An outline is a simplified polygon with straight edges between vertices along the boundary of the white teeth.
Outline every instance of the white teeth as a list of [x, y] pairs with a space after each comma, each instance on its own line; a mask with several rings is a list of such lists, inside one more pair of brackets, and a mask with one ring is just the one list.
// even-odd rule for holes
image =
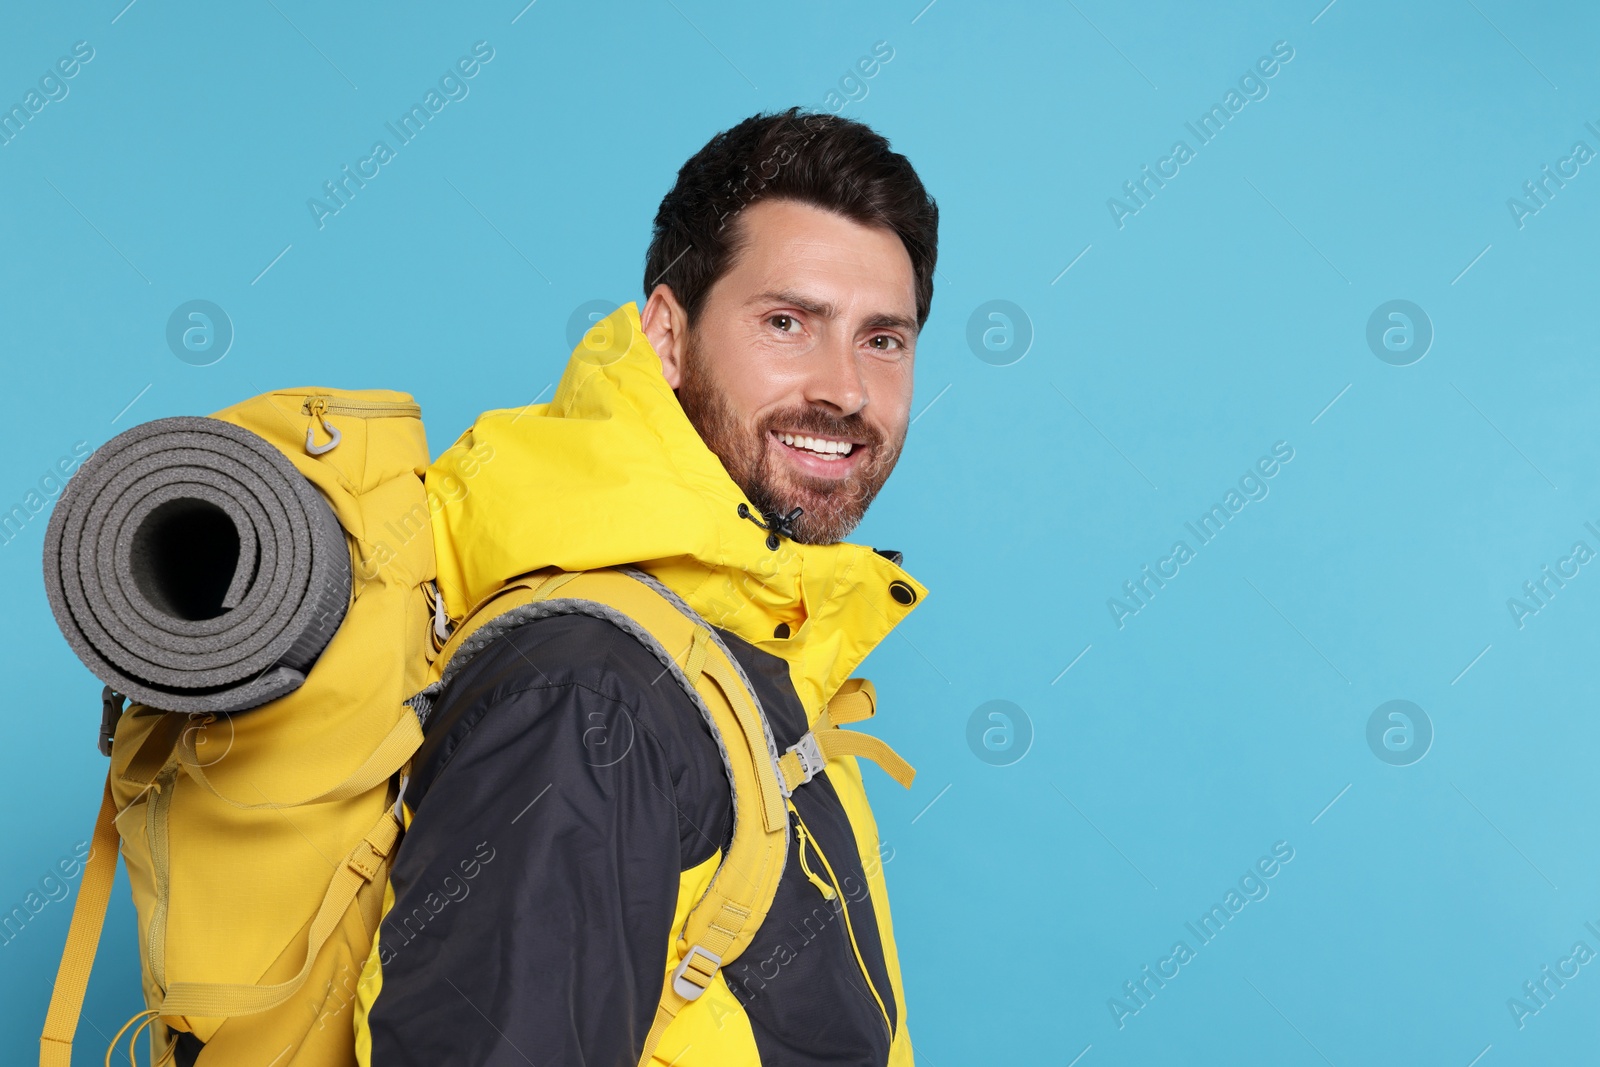
[[854, 447], [853, 443], [845, 441], [832, 441], [784, 432], [777, 434], [779, 440], [792, 447], [801, 448], [829, 459], [850, 454]]

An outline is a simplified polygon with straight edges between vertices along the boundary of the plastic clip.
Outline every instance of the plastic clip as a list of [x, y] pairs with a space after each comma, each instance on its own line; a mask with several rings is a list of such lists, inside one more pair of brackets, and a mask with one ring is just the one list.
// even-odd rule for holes
[[[809, 731], [785, 751], [794, 753], [801, 769], [801, 778], [793, 785], [795, 789], [811, 780], [818, 773], [825, 769], [826, 761], [821, 751], [817, 736]], [[787, 797], [792, 795], [793, 789], [789, 789], [783, 794]]]
[[102, 690], [102, 716], [99, 734], [98, 749], [102, 755], [110, 757], [112, 749], [112, 743], [117, 723], [124, 711], [124, 696], [107, 684]]

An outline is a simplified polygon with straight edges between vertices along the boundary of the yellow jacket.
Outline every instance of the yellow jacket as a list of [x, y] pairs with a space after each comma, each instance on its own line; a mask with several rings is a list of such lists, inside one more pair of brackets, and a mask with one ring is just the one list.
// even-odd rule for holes
[[[387, 913], [357, 1011], [358, 1044], [370, 1062], [520, 1062], [501, 1042], [540, 1063], [638, 1048], [630, 1018], [653, 1003], [662, 971], [634, 982], [629, 966], [677, 962], [669, 939], [715, 869], [727, 787], [703, 768], [715, 755], [682, 695], [628, 680], [648, 666], [603, 633], [604, 623], [548, 620], [521, 626], [479, 655], [437, 703], [406, 799], [408, 826], [386, 898]], [[429, 469], [426, 480], [443, 611], [457, 621], [512, 578], [553, 566], [569, 572], [632, 564], [657, 579], [723, 633], [766, 708], [780, 749], [798, 739], [875, 646], [927, 591], [887, 555], [857, 544], [767, 546], [766, 533], [737, 513], [746, 498], [683, 414], [630, 302], [593, 328], [570, 360], [550, 402], [486, 412]], [[854, 758], [839, 757], [794, 796], [802, 827], [760, 938], [671, 1024], [656, 1051], [656, 1063], [678, 1065], [912, 1063], [883, 870], [893, 851], [881, 845]], [[614, 740], [626, 732], [630, 756], [613, 763], [549, 757], [569, 712], [584, 746], [602, 725]], [[676, 885], [670, 900], [648, 898], [655, 844], [670, 835]], [[617, 940], [621, 931], [659, 930], [668, 943], [634, 947]], [[660, 817], [683, 831], [662, 830], [644, 844], [638, 827]], [[525, 808], [541, 775], [554, 787], [544, 806]], [[619, 960], [600, 969], [572, 956], [614, 951]], [[455, 871], [459, 904], [440, 896], [439, 880]]]

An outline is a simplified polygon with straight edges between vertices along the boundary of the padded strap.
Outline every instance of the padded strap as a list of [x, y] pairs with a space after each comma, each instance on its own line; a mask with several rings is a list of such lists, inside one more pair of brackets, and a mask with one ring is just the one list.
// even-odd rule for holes
[[581, 612], [599, 605], [641, 627], [681, 669], [682, 677], [708, 713], [711, 726], [726, 754], [734, 801], [733, 837], [707, 889], [690, 910], [678, 939], [680, 962], [666, 978], [655, 1018], [645, 1042], [640, 1064], [648, 1066], [664, 1031], [679, 1012], [713, 983], [719, 970], [743, 952], [768, 913], [787, 857], [789, 821], [767, 725], [758, 699], [747, 689], [736, 664], [708, 624], [682, 602], [659, 591], [645, 580], [613, 568], [584, 572], [542, 572], [517, 579], [487, 599], [458, 628], [441, 659], [445, 673], [450, 670], [449, 657], [472, 634], [497, 617], [533, 601], [545, 601], [551, 609]]
[[108, 775], [72, 917], [41, 1037], [40, 1067], [71, 1067], [72, 1044], [98, 945], [115, 876], [119, 851], [119, 841], [114, 821], [117, 813]]
[[482, 599], [452, 631], [436, 660], [442, 670], [446, 669], [460, 646], [476, 631], [511, 609], [534, 600], [548, 599], [562, 586], [583, 572], [539, 571], [512, 579]]
[[293, 978], [271, 985], [176, 982], [169, 987], [156, 1012], [163, 1017], [188, 1016], [203, 1018], [224, 1018], [270, 1010], [284, 1003], [303, 986], [322, 948], [343, 919], [360, 889], [379, 875], [399, 836], [400, 826], [391, 811], [386, 809], [380, 821], [345, 858], [333, 877], [311, 924], [304, 965]]
[[724, 701], [732, 709], [756, 773], [764, 828], [769, 832], [787, 830], [788, 821], [777, 776], [766, 741], [767, 733], [762, 713], [727, 658], [718, 650], [715, 655], [708, 655], [702, 676], [710, 678]]

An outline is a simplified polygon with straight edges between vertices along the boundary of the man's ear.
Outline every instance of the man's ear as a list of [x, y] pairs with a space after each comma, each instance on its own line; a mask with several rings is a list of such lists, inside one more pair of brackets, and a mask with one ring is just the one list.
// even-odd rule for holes
[[661, 360], [664, 378], [673, 390], [679, 389], [682, 375], [682, 363], [687, 345], [687, 314], [667, 284], [661, 282], [652, 291], [641, 314], [641, 322], [646, 338]]

